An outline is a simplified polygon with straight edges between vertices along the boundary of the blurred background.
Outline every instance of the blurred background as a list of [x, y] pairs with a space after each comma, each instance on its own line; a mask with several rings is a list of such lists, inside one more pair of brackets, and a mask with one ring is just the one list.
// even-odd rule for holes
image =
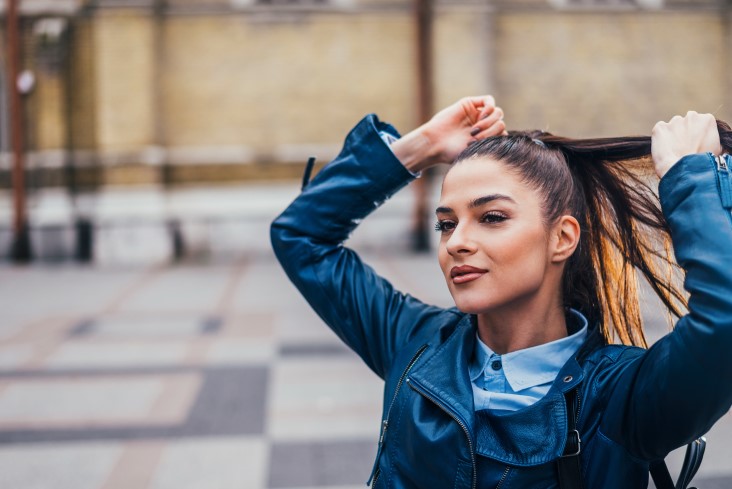
[[[0, 1], [0, 419], [0, 488], [361, 488], [370, 474], [379, 427], [382, 383], [322, 325], [280, 271], [269, 248], [268, 223], [297, 195], [306, 159], [317, 156], [316, 170], [335, 155], [346, 133], [363, 115], [374, 112], [406, 133], [442, 107], [466, 95], [492, 93], [503, 108], [509, 129], [539, 129], [573, 137], [648, 134], [655, 122], [692, 109], [732, 121], [732, 0], [4, 0]], [[349, 244], [399, 287], [428, 302], [451, 305], [434, 257], [426, 251], [435, 244], [429, 214], [439, 190], [439, 174], [400, 193], [357, 230]], [[727, 414], [712, 432], [701, 487], [732, 487], [732, 422]], [[645, 309], [651, 338], [668, 331], [660, 307], [649, 299]]]

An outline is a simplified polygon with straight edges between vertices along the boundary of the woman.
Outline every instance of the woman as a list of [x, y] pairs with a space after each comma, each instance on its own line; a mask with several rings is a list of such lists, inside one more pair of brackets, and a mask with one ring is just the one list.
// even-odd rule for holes
[[[320, 316], [385, 382], [382, 428], [370, 485], [380, 488], [547, 488], [560, 487], [639, 488], [648, 485], [649, 463], [705, 433], [732, 404], [732, 265], [732, 179], [724, 158], [714, 117], [693, 113], [656, 125], [651, 138], [569, 140], [542, 133], [506, 133], [501, 112], [491, 97], [464, 98], [403, 138], [372, 114], [352, 129], [339, 156], [324, 168], [271, 227], [274, 249], [287, 274]], [[444, 179], [437, 215], [440, 266], [457, 307], [448, 310], [430, 306], [397, 291], [342, 244], [360, 220], [426, 168], [439, 164], [453, 164]], [[646, 351], [633, 275], [638, 268], [674, 315], [681, 315], [685, 296], [665, 277], [662, 265], [670, 260], [659, 243], [671, 232], [676, 258], [685, 271], [690, 313], [680, 318], [674, 330]], [[651, 154], [660, 182], [661, 215], [637, 158]], [[732, 136], [723, 131], [724, 148], [729, 152]], [[626, 345], [610, 345], [616, 336]]]

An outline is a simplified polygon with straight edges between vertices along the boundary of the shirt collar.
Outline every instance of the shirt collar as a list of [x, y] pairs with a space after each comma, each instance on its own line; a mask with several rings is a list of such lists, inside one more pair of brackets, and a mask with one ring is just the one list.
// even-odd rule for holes
[[476, 333], [476, 344], [469, 370], [471, 381], [475, 381], [486, 369], [490, 367], [489, 363], [500, 358], [504, 376], [514, 392], [550, 382], [554, 380], [563, 366], [576, 352], [586, 340], [588, 322], [580, 312], [573, 309], [568, 310], [580, 327], [578, 331], [566, 337], [547, 343], [519, 350], [502, 355], [498, 355], [482, 342]]

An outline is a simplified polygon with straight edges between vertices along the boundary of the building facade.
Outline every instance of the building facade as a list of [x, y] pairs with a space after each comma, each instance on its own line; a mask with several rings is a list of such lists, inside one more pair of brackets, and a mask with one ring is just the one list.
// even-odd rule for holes
[[[28, 166], [37, 185], [65, 185], [71, 172], [79, 185], [228, 181], [289, 176], [311, 153], [323, 160], [333, 156], [346, 131], [365, 113], [375, 112], [404, 131], [416, 126], [415, 26], [412, 0], [65, 0], [55, 1], [27, 0], [23, 3], [23, 65], [35, 75], [35, 87], [25, 98]], [[731, 93], [732, 2], [715, 0], [680, 1], [668, 0], [444, 0], [433, 2], [433, 61], [434, 107], [440, 107], [464, 95], [491, 92], [505, 110], [509, 128], [537, 128], [568, 136], [647, 134], [655, 121], [692, 108], [732, 120]], [[2, 172], [8, 174], [7, 80], [3, 67], [0, 104]]]

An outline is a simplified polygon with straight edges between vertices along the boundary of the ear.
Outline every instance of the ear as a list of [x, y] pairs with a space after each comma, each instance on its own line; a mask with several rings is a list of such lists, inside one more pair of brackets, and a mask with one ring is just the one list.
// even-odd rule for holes
[[550, 244], [550, 257], [552, 263], [562, 263], [571, 257], [579, 243], [581, 230], [578, 221], [572, 216], [568, 215], [564, 215], [557, 220], [552, 228]]

